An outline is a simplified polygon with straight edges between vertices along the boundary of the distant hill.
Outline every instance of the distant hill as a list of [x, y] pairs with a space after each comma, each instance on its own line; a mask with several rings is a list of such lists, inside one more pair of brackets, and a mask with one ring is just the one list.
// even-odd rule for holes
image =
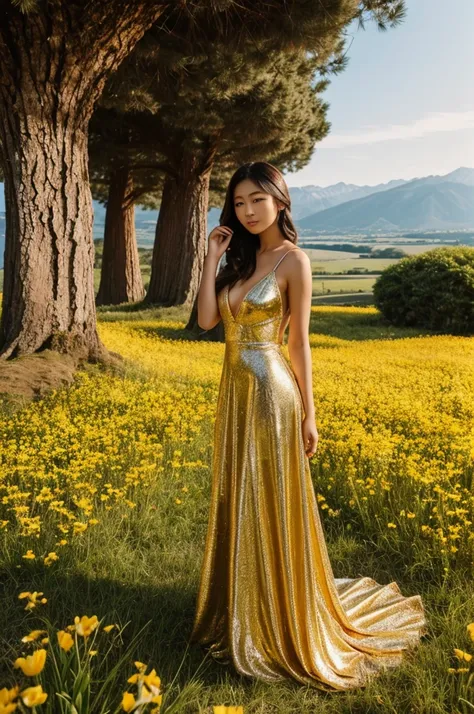
[[417, 179], [390, 190], [346, 202], [338, 206], [316, 213], [297, 222], [297, 227], [306, 234], [322, 231], [333, 232], [374, 231], [387, 232], [399, 230], [413, 230], [470, 229], [474, 228], [474, 186], [452, 181], [437, 181], [429, 179]]
[[309, 215], [343, 203], [352, 200], [376, 193], [388, 190], [409, 182], [400, 178], [399, 180], [393, 180], [385, 184], [381, 184], [373, 186], [359, 186], [342, 182], [326, 187], [314, 186], [310, 185], [301, 187], [290, 187], [290, 193], [292, 205], [291, 211], [292, 216], [295, 220], [299, 220]]
[[392, 180], [388, 183], [371, 186], [366, 185], [362, 186], [341, 182], [325, 187], [309, 185], [289, 188], [292, 202], [292, 217], [298, 221], [313, 214], [344, 203], [378, 193], [387, 191], [409, 183], [422, 182], [433, 184], [449, 182], [461, 183], [467, 185], [474, 186], [474, 169], [462, 167], [446, 175], [440, 176], [432, 176], [407, 180], [400, 179]]

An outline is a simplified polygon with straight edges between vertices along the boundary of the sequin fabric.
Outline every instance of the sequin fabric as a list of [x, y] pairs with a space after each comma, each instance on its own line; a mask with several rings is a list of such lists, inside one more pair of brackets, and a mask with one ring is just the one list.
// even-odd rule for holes
[[283, 319], [281, 295], [275, 272], [285, 253], [271, 272], [250, 288], [233, 316], [226, 286], [217, 297], [225, 332], [225, 354], [217, 402], [209, 517], [194, 622], [189, 642], [199, 642], [216, 660], [231, 663], [239, 674], [271, 682], [289, 678], [326, 690], [345, 690], [363, 686], [381, 670], [399, 665], [405, 651], [414, 647], [427, 629], [421, 596], [404, 597], [396, 583], [380, 584], [370, 577], [334, 578], [302, 437], [303, 402], [293, 370], [281, 350], [280, 327]]

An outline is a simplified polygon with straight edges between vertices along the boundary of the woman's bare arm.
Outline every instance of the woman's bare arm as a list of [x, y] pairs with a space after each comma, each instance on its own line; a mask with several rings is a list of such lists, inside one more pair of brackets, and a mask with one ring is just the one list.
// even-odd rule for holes
[[229, 245], [233, 232], [228, 226], [218, 226], [213, 229], [209, 235], [208, 244], [208, 250], [204, 262], [202, 278], [198, 294], [198, 300], [197, 309], [198, 315], [197, 320], [199, 327], [205, 330], [209, 330], [219, 323], [221, 316], [219, 311], [216, 293], [216, 273], [219, 262]]
[[201, 282], [198, 295], [198, 306], [197, 304], [198, 318], [197, 320], [199, 327], [205, 330], [209, 330], [219, 323], [221, 318], [218, 307], [217, 300], [215, 293], [216, 271], [217, 271], [218, 261], [215, 256], [208, 253], [205, 257]]
[[290, 322], [288, 340], [288, 348], [291, 364], [302, 396], [305, 414], [305, 418], [315, 419], [315, 412], [312, 381], [312, 360], [309, 339], [309, 328], [312, 292], [312, 276], [311, 263], [307, 254], [301, 250], [288, 257], [291, 262], [288, 266], [288, 293], [290, 312]]

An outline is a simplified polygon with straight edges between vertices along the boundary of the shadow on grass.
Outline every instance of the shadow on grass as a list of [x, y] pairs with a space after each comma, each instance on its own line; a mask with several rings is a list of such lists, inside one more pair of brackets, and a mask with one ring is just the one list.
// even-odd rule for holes
[[[199, 644], [188, 644], [194, 617], [195, 599], [194, 588], [162, 586], [126, 583], [101, 577], [92, 579], [78, 574], [67, 574], [30, 563], [20, 569], [6, 567], [0, 571], [0, 595], [3, 606], [0, 617], [0, 681], [11, 687], [17, 678], [13, 663], [16, 658], [27, 653], [20, 639], [32, 630], [44, 628], [37, 616], [47, 616], [55, 628], [62, 629], [73, 623], [75, 615], [97, 616], [103, 625], [116, 623], [126, 628], [122, 634], [123, 643], [103, 666], [101, 676], [109, 672], [143, 627], [127, 666], [120, 669], [116, 681], [117, 695], [121, 697], [128, 688], [127, 679], [135, 672], [134, 661], [139, 660], [155, 668], [165, 688], [173, 683], [173, 693], [182, 690], [193, 678], [198, 684], [198, 694], [204, 702], [207, 697], [220, 696], [219, 692], [240, 692], [244, 699], [252, 699], [256, 688], [262, 698], [271, 697], [274, 685], [266, 685], [238, 674], [231, 664], [221, 664], [212, 659]], [[394, 580], [400, 583], [404, 595], [414, 594], [394, 573], [394, 562], [368, 543], [343, 535], [331, 543], [331, 557], [336, 577], [370, 576], [382, 583]], [[49, 602], [28, 614], [23, 610], [25, 600], [18, 600], [18, 594], [26, 590], [43, 592]], [[302, 697], [302, 685], [289, 677], [278, 685], [279, 697], [285, 692]], [[345, 692], [327, 692], [310, 687], [314, 704], [334, 701], [335, 693], [345, 700]], [[101, 632], [94, 645], [100, 652], [105, 650], [110, 635]], [[349, 711], [367, 713], [363, 705], [353, 701]], [[184, 711], [196, 711], [195, 707]]]
[[[13, 662], [23, 648], [20, 638], [33, 629], [41, 627], [35, 615], [47, 615], [56, 628], [63, 629], [74, 622], [74, 615], [96, 615], [100, 619], [104, 618], [103, 625], [116, 623], [122, 626], [129, 622], [123, 634], [124, 650], [136, 634], [151, 620], [142, 635], [131, 660], [129, 676], [133, 673], [133, 661], [137, 659], [153, 665], [164, 683], [171, 681], [185, 658], [178, 680], [184, 685], [199, 668], [201, 681], [206, 685], [219, 685], [225, 682], [241, 686], [251, 681], [237, 674], [231, 665], [221, 664], [210, 658], [199, 644], [188, 644], [195, 612], [196, 586], [175, 586], [123, 582], [99, 576], [91, 578], [77, 573], [65, 573], [58, 568], [45, 568], [42, 563], [30, 563], [19, 567], [5, 565], [0, 571], [0, 597], [2, 604], [0, 616], [0, 681], [11, 678]], [[407, 554], [393, 551], [382, 544], [356, 533], [349, 535], [338, 527], [326, 528], [331, 563], [335, 577], [370, 577], [381, 583], [397, 582], [405, 596], [440, 589], [440, 583], [429, 564], [422, 572], [417, 569], [409, 573], [406, 567]], [[30, 613], [24, 611], [24, 600], [18, 600], [18, 593], [28, 591], [42, 591], [49, 602], [45, 605], [40, 605]]]
[[[391, 340], [439, 334], [425, 329], [394, 327], [381, 314], [365, 307], [355, 308], [348, 308], [337, 306], [316, 306], [311, 309], [309, 333], [315, 336], [320, 335], [346, 341]], [[206, 330], [200, 330], [196, 333], [181, 327], [163, 324], [150, 325], [149, 322], [179, 322], [185, 325], [189, 318], [189, 310], [179, 306], [172, 307], [146, 306], [141, 302], [116, 306], [103, 306], [97, 309], [99, 322], [129, 322], [132, 330], [137, 330], [169, 340], [200, 341], [210, 341]], [[325, 341], [320, 346], [329, 346]], [[313, 338], [312, 345], [316, 346]]]
[[[117, 687], [121, 692], [127, 689], [127, 678], [135, 672], [134, 661], [139, 660], [155, 668], [164, 685], [169, 684], [182, 666], [176, 681], [183, 687], [199, 671], [199, 681], [206, 686], [215, 686], [230, 681], [235, 685], [243, 685], [246, 681], [229, 666], [218, 663], [209, 658], [199, 644], [188, 644], [194, 616], [194, 595], [184, 588], [137, 584], [127, 584], [99, 577], [93, 580], [77, 574], [65, 575], [39, 567], [19, 570], [3, 569], [0, 574], [2, 609], [0, 620], [0, 682], [15, 681], [17, 671], [13, 669], [13, 661], [27, 649], [20, 638], [42, 625], [37, 616], [46, 616], [58, 630], [74, 623], [74, 616], [96, 615], [103, 625], [115, 623], [125, 627], [122, 637], [123, 642], [117, 655], [117, 660], [144, 626], [128, 666], [119, 673], [124, 678], [117, 681]], [[26, 590], [43, 592], [48, 602], [27, 613], [23, 608], [26, 601], [17, 599], [19, 593]], [[111, 636], [101, 632], [95, 644], [99, 650], [104, 650]], [[115, 663], [110, 655], [110, 668]]]
[[426, 329], [395, 327], [387, 321], [379, 311], [375, 312], [371, 309], [361, 308], [356, 309], [333, 306], [315, 307], [311, 310], [310, 324], [310, 335], [323, 335], [347, 341], [392, 340], [436, 334]]

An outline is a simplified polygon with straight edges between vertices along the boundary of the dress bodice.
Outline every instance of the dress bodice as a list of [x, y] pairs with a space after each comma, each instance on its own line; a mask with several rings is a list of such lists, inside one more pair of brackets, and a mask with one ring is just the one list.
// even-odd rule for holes
[[264, 276], [247, 291], [242, 300], [234, 317], [229, 302], [229, 285], [225, 286], [218, 295], [218, 305], [224, 326], [226, 343], [230, 342], [253, 343], [266, 343], [271, 342], [282, 345], [282, 341], [279, 337], [281, 323], [288, 313], [289, 307], [284, 315], [281, 294], [275, 272], [282, 259], [292, 250], [290, 249], [279, 260], [272, 270]]

